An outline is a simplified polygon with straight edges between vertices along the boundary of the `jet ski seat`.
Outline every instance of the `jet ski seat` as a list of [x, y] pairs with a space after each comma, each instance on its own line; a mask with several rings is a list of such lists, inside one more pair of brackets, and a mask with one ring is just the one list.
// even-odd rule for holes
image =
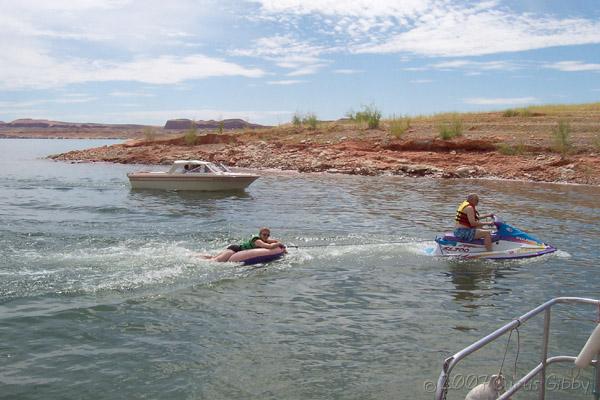
[[[440, 237], [436, 238], [436, 243], [439, 239], [440, 240], [455, 242], [469, 243], [474, 244], [481, 245], [485, 244], [483, 239], [475, 239], [471, 241], [466, 241], [462, 239], [455, 237], [452, 232], [446, 232], [443, 237], [439, 238]], [[500, 236], [497, 232], [493, 232], [491, 237], [492, 241], [492, 242], [496, 242], [500, 240]]]

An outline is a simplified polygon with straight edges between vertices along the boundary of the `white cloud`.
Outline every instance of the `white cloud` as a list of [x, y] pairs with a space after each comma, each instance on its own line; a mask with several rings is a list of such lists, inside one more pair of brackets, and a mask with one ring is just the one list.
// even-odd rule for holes
[[74, 96], [76, 97], [64, 96], [66, 97], [56, 99], [50, 102], [52, 102], [62, 104], [69, 104], [86, 103], [91, 102], [97, 100], [97, 97], [89, 96]]
[[239, 56], [260, 57], [273, 62], [279, 67], [293, 70], [286, 75], [291, 76], [309, 75], [316, 73], [325, 66], [329, 65], [330, 61], [322, 59], [318, 56], [326, 50], [321, 46], [315, 46], [302, 42], [296, 40], [290, 36], [276, 36], [272, 37], [265, 37], [257, 39], [252, 47], [248, 48], [234, 50], [230, 52], [232, 55]]
[[286, 74], [286, 75], [291, 77], [296, 76], [302, 76], [316, 74], [319, 70], [327, 65], [326, 63], [314, 63], [316, 64], [307, 65], [296, 68], [295, 70]]
[[78, 95], [73, 96], [66, 95], [56, 98], [40, 99], [25, 101], [0, 101], [0, 113], [5, 118], [11, 120], [27, 117], [27, 118], [42, 119], [53, 119], [48, 117], [48, 106], [56, 105], [75, 104], [81, 104], [95, 101], [97, 98], [85, 95], [80, 96]]
[[300, 80], [278, 80], [276, 81], [268, 81], [267, 84], [272, 85], [292, 85], [302, 83], [306, 81]]
[[358, 16], [367, 17], [388, 16], [393, 15], [399, 18], [411, 16], [424, 12], [433, 1], [431, 0], [405, 0], [401, 1], [369, 0], [257, 0], [264, 12], [272, 14], [277, 14], [281, 13], [303, 15], [311, 15], [316, 13], [328, 16]]
[[464, 99], [464, 104], [481, 105], [517, 105], [532, 104], [540, 101], [534, 97], [520, 97], [518, 98], [470, 98]]
[[0, 101], [0, 112], [7, 113], [13, 113], [18, 112], [23, 109], [30, 110], [38, 106], [44, 106], [50, 104], [64, 104], [87, 103], [97, 100], [97, 98], [92, 96], [81, 94], [65, 94], [60, 97], [54, 98], [32, 100], [15, 102], [16, 101]]
[[131, 92], [117, 91], [113, 91], [107, 94], [110, 96], [117, 97], [153, 97], [157, 96], [155, 94], [140, 92]]
[[[33, 40], [44, 41], [44, 47], [49, 47], [52, 43], [47, 40], [73, 40], [86, 42], [96, 45], [102, 45], [116, 51], [146, 52], [170, 43], [175, 43], [182, 38], [197, 38], [201, 40], [203, 36], [210, 36], [211, 22], [218, 2], [211, 0], [203, 0], [203, 6], [199, 7], [194, 0], [178, 0], [167, 5], [161, 0], [79, 0], [75, 1], [63, 0], [25, 0], [17, 2], [8, 0], [0, 0], [0, 22], [3, 27], [2, 36], [16, 36]], [[70, 45], [63, 41], [61, 45]]]
[[328, 25], [320, 30], [329, 32], [351, 52], [360, 53], [409, 53], [427, 56], [440, 56], [445, 57], [470, 56], [523, 51], [550, 47], [600, 43], [600, 22], [584, 18], [562, 18], [531, 14], [518, 14], [505, 7], [501, 7], [499, 1], [471, 2], [417, 0], [398, 2], [370, 0], [258, 0], [262, 14], [269, 17], [280, 16], [290, 31], [302, 31], [296, 27], [306, 25], [306, 19]]
[[430, 79], [417, 79], [415, 80], [411, 80], [410, 83], [421, 84], [425, 84], [434, 82]]
[[249, 56], [282, 57], [288, 55], [303, 55], [306, 57], [313, 57], [318, 55], [323, 51], [323, 47], [313, 46], [303, 42], [298, 41], [289, 35], [279, 35], [277, 36], [260, 38], [254, 41], [254, 46], [250, 48], [238, 49], [231, 52], [234, 55]]
[[[17, 6], [26, 9], [34, 9], [38, 11], [63, 11], [72, 12], [85, 10], [108, 9], [119, 8], [131, 2], [131, 0], [80, 0], [76, 1], [68, 0], [54, 0], [50, 1], [40, 0], [20, 0]], [[4, 0], [0, 3], [12, 3], [11, 5], [15, 6], [14, 2]]]
[[125, 80], [159, 84], [168, 84], [177, 83], [187, 80], [223, 76], [242, 76], [254, 78], [263, 76], [264, 72], [260, 69], [243, 67], [239, 65], [199, 54], [182, 57], [162, 56], [156, 58], [144, 59], [118, 64], [110, 62], [96, 68], [95, 74], [99, 74], [102, 80]]
[[563, 61], [545, 65], [547, 68], [554, 69], [565, 72], [578, 72], [585, 71], [600, 72], [600, 64], [589, 63], [585, 63], [580, 61]]
[[452, 8], [443, 13], [434, 13], [432, 17], [419, 22], [414, 28], [398, 34], [381, 44], [363, 46], [357, 51], [364, 53], [383, 53], [406, 52], [430, 56], [469, 56], [521, 51], [558, 46], [600, 43], [600, 23], [583, 19], [570, 19], [560, 20], [548, 18], [535, 18], [530, 15], [516, 15], [497, 10], [482, 10], [478, 12]]
[[262, 70], [255, 68], [246, 68], [237, 64], [199, 54], [181, 57], [167, 56], [140, 59], [120, 63], [113, 61], [97, 61], [81, 59], [73, 59], [57, 60], [47, 55], [33, 52], [22, 51], [15, 53], [6, 53], [0, 52], [0, 63], [4, 66], [0, 71], [0, 87], [6, 89], [33, 88], [45, 88], [58, 87], [70, 84], [88, 82], [117, 81], [131, 81], [155, 84], [175, 84], [189, 80], [223, 76], [242, 76], [250, 78], [256, 78], [265, 75]]
[[333, 72], [337, 74], [342, 74], [347, 75], [358, 74], [363, 72], [365, 71], [354, 69], [335, 69]]
[[479, 62], [467, 60], [451, 60], [432, 64], [429, 66], [434, 69], [465, 69], [488, 70], [514, 70], [520, 68], [520, 66], [512, 62], [506, 61], [493, 61]]
[[172, 84], [189, 80], [223, 76], [239, 76], [254, 78], [262, 76], [264, 72], [258, 68], [246, 67], [207, 53], [216, 49], [202, 51], [192, 50], [191, 46], [200, 47], [201, 41], [215, 36], [210, 27], [222, 21], [211, 14], [222, 11], [215, 0], [203, 0], [203, 6], [199, 8], [195, 1], [183, 0], [166, 4], [161, 0], [55, 0], [51, 1], [35, 0], [25, 0], [18, 2], [0, 0], [0, 24], [2, 28], [0, 35], [0, 89], [33, 89], [59, 87], [75, 83], [113, 81], [127, 81], [157, 84]]

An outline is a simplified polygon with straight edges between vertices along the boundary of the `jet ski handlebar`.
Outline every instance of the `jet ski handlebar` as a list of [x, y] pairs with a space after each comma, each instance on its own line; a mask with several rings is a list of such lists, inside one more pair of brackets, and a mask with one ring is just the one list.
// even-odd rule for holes
[[499, 216], [494, 214], [492, 214], [492, 218], [495, 225], [498, 226], [502, 224], [504, 224], [504, 220]]

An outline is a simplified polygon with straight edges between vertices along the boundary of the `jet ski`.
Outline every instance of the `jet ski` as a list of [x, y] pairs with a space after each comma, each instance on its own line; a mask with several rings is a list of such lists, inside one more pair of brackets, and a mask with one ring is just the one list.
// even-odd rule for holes
[[451, 232], [435, 239], [437, 246], [432, 252], [435, 256], [453, 257], [473, 259], [489, 259], [493, 260], [514, 259], [535, 257], [554, 252], [558, 250], [553, 246], [545, 243], [531, 235], [520, 230], [506, 223], [498, 216], [493, 216], [493, 220], [496, 230], [492, 234], [492, 251], [488, 252], [485, 247], [483, 239], [476, 239], [472, 241], [467, 241], [454, 237]]

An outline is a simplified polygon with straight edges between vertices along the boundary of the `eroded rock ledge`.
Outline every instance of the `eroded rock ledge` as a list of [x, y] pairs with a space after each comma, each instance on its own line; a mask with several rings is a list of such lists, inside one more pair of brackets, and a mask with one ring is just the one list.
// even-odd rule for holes
[[50, 156], [55, 160], [147, 164], [169, 164], [176, 159], [203, 159], [222, 162], [226, 165], [257, 169], [273, 168], [303, 172], [321, 172], [366, 175], [378, 175], [387, 174], [420, 177], [453, 178], [478, 178], [482, 177], [551, 182], [574, 183], [600, 185], [600, 157], [592, 152], [578, 151], [565, 157], [555, 153], [543, 146], [530, 144], [523, 147], [526, 151], [518, 155], [507, 155], [499, 153], [497, 140], [460, 138], [451, 140], [443, 140], [435, 138], [397, 139], [371, 137], [315, 136], [306, 138], [296, 137], [292, 140], [287, 135], [253, 134], [201, 134], [194, 145], [187, 144], [183, 136], [169, 139], [152, 141], [140, 140]]

